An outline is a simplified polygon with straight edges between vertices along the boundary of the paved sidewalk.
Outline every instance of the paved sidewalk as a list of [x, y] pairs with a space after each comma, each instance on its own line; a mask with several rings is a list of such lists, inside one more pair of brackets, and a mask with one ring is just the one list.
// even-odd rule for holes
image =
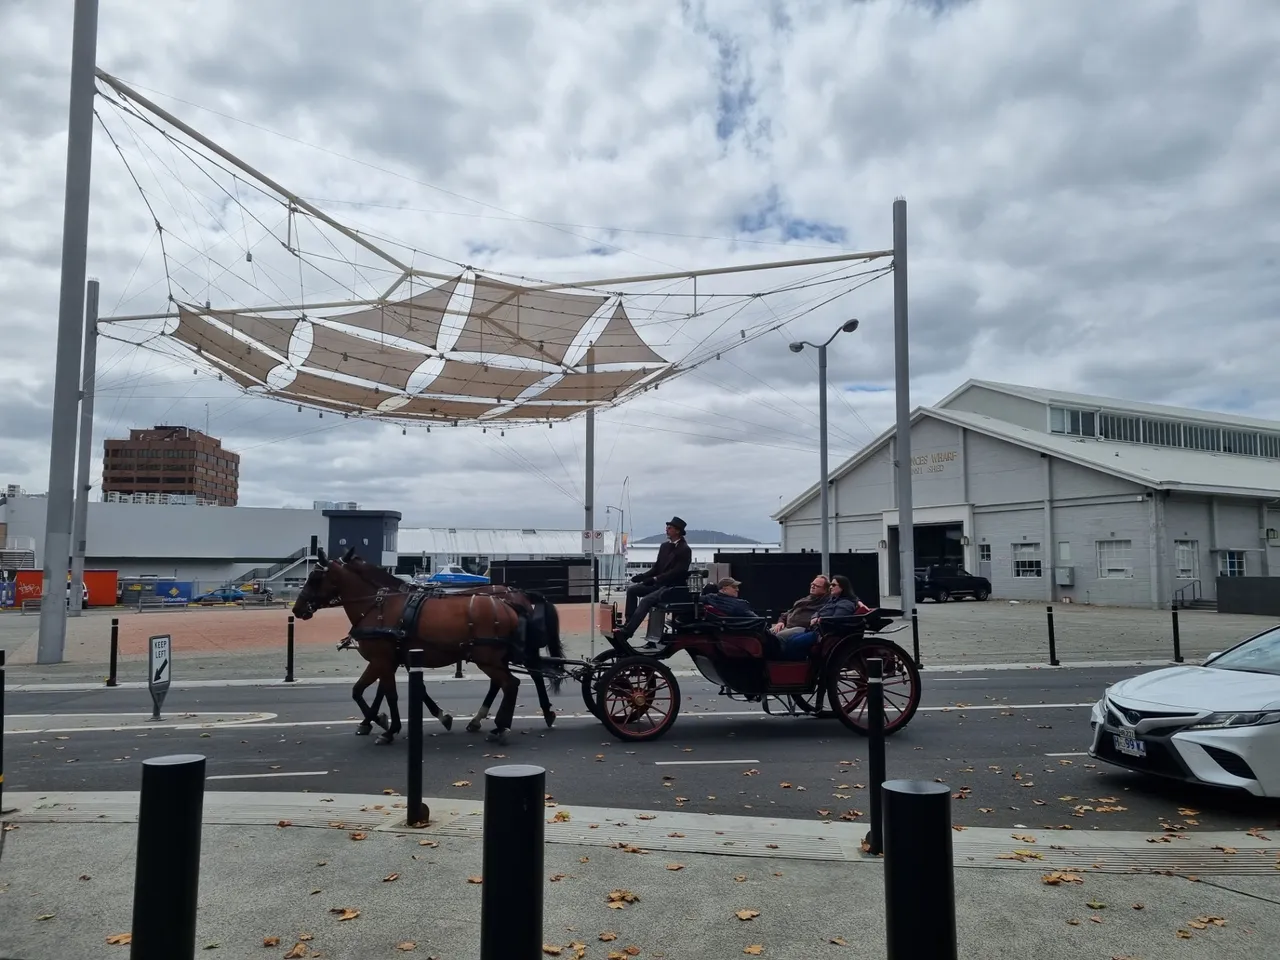
[[[858, 851], [865, 825], [548, 806], [544, 938], [548, 956], [606, 958], [884, 958], [883, 863]], [[482, 820], [478, 803], [432, 799], [432, 823], [424, 830], [405, 829], [395, 796], [206, 794], [197, 946], [215, 957], [236, 958], [295, 956], [326, 958], [426, 957], [471, 959], [478, 954]], [[1275, 841], [1241, 833], [1149, 845], [1141, 834], [974, 830], [954, 834], [960, 957], [988, 960], [1112, 958], [1231, 960], [1264, 956], [1280, 934], [1280, 878]], [[21, 809], [7, 817], [0, 855], [0, 956], [28, 960], [73, 960], [128, 955], [126, 946], [107, 946], [107, 937], [130, 931], [137, 794], [18, 794], [5, 797]], [[628, 893], [623, 910], [608, 907], [614, 890]], [[1042, 882], [1056, 871], [1065, 882]]]

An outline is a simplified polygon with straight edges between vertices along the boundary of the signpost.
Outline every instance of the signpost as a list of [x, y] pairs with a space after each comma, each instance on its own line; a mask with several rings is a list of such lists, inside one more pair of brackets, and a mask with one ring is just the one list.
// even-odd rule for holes
[[170, 685], [171, 673], [171, 637], [167, 635], [150, 636], [149, 642], [148, 673], [148, 687], [153, 703], [153, 714], [150, 720], [155, 721], [161, 720], [160, 710]]
[[582, 533], [584, 550], [591, 559], [591, 583], [589, 595], [590, 645], [590, 655], [594, 660], [595, 654], [597, 625], [599, 606], [599, 589], [598, 556], [603, 545], [603, 532], [599, 530], [584, 530]]

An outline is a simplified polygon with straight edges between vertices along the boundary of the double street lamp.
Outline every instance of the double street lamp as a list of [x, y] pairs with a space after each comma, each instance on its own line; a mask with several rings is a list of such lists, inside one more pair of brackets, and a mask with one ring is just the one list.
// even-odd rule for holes
[[827, 420], [826, 353], [828, 345], [841, 333], [852, 333], [859, 327], [858, 319], [850, 319], [841, 325], [825, 342], [818, 344], [802, 341], [789, 343], [789, 349], [795, 353], [801, 353], [806, 346], [817, 348], [818, 355], [819, 389], [820, 456], [821, 563], [823, 575], [830, 576], [828, 461]]

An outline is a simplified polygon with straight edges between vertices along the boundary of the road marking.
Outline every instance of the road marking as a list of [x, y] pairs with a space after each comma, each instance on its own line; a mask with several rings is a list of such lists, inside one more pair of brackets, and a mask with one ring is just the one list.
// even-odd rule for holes
[[322, 771], [280, 772], [217, 775], [207, 776], [205, 780], [230, 780], [310, 776], [326, 775], [330, 772], [322, 769]]
[[741, 760], [698, 760], [676, 761], [655, 761], [653, 765], [730, 765], [757, 764], [762, 762], [756, 759], [743, 759]]
[[986, 677], [957, 677], [951, 678], [951, 682], [967, 682], [988, 681], [992, 678]]
[[1045, 756], [1057, 758], [1062, 757], [1085, 757], [1089, 755], [1087, 752], [1060, 752], [1056, 753], [1046, 753]]

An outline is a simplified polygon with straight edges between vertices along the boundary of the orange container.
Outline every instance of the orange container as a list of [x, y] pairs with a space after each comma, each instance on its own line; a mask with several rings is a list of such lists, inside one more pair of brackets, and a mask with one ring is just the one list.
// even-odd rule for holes
[[[115, 606], [117, 601], [118, 570], [85, 570], [84, 575], [84, 582], [88, 592], [88, 603], [89, 607], [102, 606]], [[18, 605], [27, 600], [41, 599], [44, 572], [40, 570], [19, 570], [16, 574], [16, 601]]]

